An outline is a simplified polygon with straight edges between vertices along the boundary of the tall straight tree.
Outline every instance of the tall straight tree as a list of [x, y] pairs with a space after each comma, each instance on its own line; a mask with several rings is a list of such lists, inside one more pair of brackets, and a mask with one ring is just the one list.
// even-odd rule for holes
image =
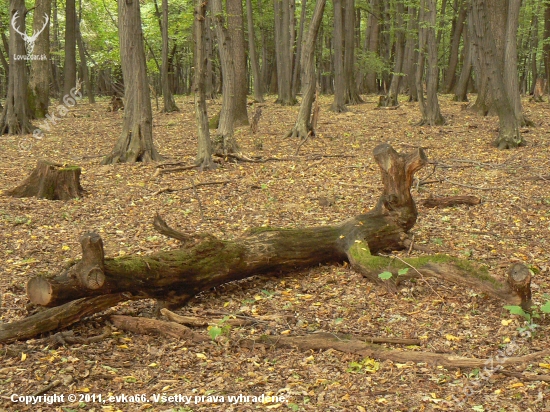
[[210, 137], [206, 101], [206, 63], [207, 59], [206, 50], [206, 32], [205, 28], [206, 14], [206, 3], [202, 0], [195, 0], [194, 23], [194, 38], [195, 46], [194, 55], [195, 61], [194, 84], [194, 89], [195, 115], [197, 123], [198, 135], [198, 150], [197, 157], [195, 162], [201, 170], [211, 169], [215, 166], [212, 160], [212, 145]]
[[51, 69], [50, 54], [50, 42], [49, 38], [50, 30], [51, 0], [36, 0], [33, 18], [33, 32], [37, 33], [41, 32], [36, 39], [34, 47], [33, 54], [41, 56], [45, 56], [45, 59], [37, 59], [31, 61], [29, 85], [30, 100], [29, 98], [30, 109], [36, 118], [44, 118], [48, 112], [49, 102]]
[[[503, 53], [504, 45], [502, 44], [507, 38], [506, 33], [503, 37], [499, 36], [499, 30], [502, 25], [506, 32], [514, 22], [508, 24], [508, 2], [512, 11], [519, 10], [518, 3], [522, 0], [473, 0], [471, 4], [471, 34], [477, 57], [481, 56], [481, 62], [476, 69], [478, 75], [485, 84], [486, 90], [490, 97], [490, 103], [494, 107], [499, 118], [499, 135], [493, 144], [500, 149], [514, 148], [524, 144], [519, 129], [520, 123], [515, 111], [516, 106], [513, 99], [519, 98], [519, 88], [512, 90], [505, 84], [505, 65], [513, 64], [516, 71], [516, 82], [517, 80], [517, 67], [515, 59], [505, 63], [504, 57], [506, 53], [510, 57], [511, 51]], [[481, 96], [482, 90], [479, 91], [478, 100]]]
[[399, 105], [398, 98], [402, 76], [402, 72], [405, 50], [405, 27], [403, 22], [404, 6], [404, 2], [401, 0], [396, 0], [396, 6], [394, 10], [396, 23], [395, 32], [395, 47], [394, 66], [391, 83], [386, 96], [379, 101], [379, 106], [386, 107], [394, 107]]
[[252, 71], [253, 81], [253, 85], [254, 101], [258, 103], [264, 102], [262, 84], [258, 58], [256, 51], [255, 40], [255, 35], [253, 17], [253, 13], [252, 4], [251, 0], [246, 0], [247, 17], [248, 33], [248, 42], [250, 58], [250, 64]]
[[467, 93], [469, 81], [470, 81], [473, 64], [472, 63], [473, 47], [470, 40], [470, 35], [466, 29], [463, 34], [464, 42], [464, 54], [462, 68], [461, 72], [455, 87], [454, 96], [453, 101], [466, 102], [468, 101]]
[[161, 77], [163, 100], [163, 109], [162, 111], [167, 113], [177, 111], [179, 110], [174, 100], [170, 86], [169, 75], [169, 47], [168, 24], [168, 0], [162, 0], [162, 22], [161, 26], [162, 38], [162, 52], [161, 73]]
[[247, 103], [248, 81], [247, 76], [245, 46], [243, 19], [243, 11], [242, 0], [226, 0], [227, 16], [227, 21], [228, 31], [232, 41], [232, 52], [233, 56], [235, 79], [235, 112], [234, 116], [235, 125], [248, 125]]
[[[416, 76], [416, 82], [422, 119], [419, 124], [432, 126], [444, 124], [445, 122], [440, 110], [437, 93], [439, 68], [437, 64], [438, 56], [438, 51], [437, 40], [435, 31], [437, 10], [436, 5], [436, 0], [421, 0], [419, 14], [420, 27], [419, 34], [419, 61]], [[423, 85], [422, 81], [425, 63], [427, 59], [426, 82], [426, 98], [424, 98]]]
[[449, 55], [449, 62], [445, 74], [443, 85], [443, 89], [444, 93], [450, 93], [454, 88], [456, 81], [456, 69], [458, 64], [459, 56], [460, 41], [462, 36], [467, 13], [467, 5], [465, 0], [458, 0], [459, 6], [458, 13], [454, 21], [453, 28], [451, 35], [451, 43]]
[[331, 106], [331, 110], [338, 113], [347, 111], [348, 110], [345, 104], [345, 98], [346, 84], [344, 70], [344, 62], [343, 43], [342, 0], [333, 0], [333, 9], [334, 13], [333, 20], [333, 44], [334, 54], [333, 58], [334, 64], [334, 99]]
[[275, 38], [278, 96], [277, 103], [284, 105], [294, 105], [296, 102], [292, 95], [292, 54], [293, 48], [291, 41], [290, 30], [294, 30], [294, 27], [290, 27], [290, 0], [274, 0], [274, 10], [275, 20], [274, 29]]
[[343, 65], [343, 69], [345, 85], [344, 99], [345, 103], [353, 105], [363, 102], [357, 90], [357, 86], [355, 78], [355, 42], [356, 44], [355, 31], [351, 28], [355, 28], [355, 0], [343, 0], [343, 17], [346, 29], [344, 33], [344, 44]]
[[225, 25], [225, 19], [221, 0], [211, 0], [211, 9], [218, 43], [223, 81], [222, 100], [222, 105], [220, 113], [217, 134], [214, 140], [214, 146], [216, 151], [224, 153], [233, 153], [239, 150], [234, 134], [235, 102], [235, 73], [234, 68], [232, 43], [231, 38]]
[[111, 153], [103, 159], [102, 163], [107, 164], [127, 162], [146, 162], [162, 160], [153, 143], [152, 126], [152, 111], [146, 67], [146, 63], [139, 0], [118, 0], [118, 11], [119, 21], [118, 28], [121, 62], [125, 92], [125, 106], [122, 133]]
[[[371, 54], [377, 54], [378, 50], [379, 36], [380, 29], [379, 25], [380, 15], [379, 11], [380, 7], [379, 0], [370, 0], [370, 11], [367, 22], [367, 32], [365, 38], [365, 45], [364, 50]], [[377, 93], [378, 89], [377, 80], [377, 73], [371, 70], [370, 72], [366, 73], [366, 91], [369, 93]]]
[[9, 30], [9, 64], [8, 91], [6, 101], [0, 119], [0, 135], [6, 133], [13, 135], [16, 134], [26, 134], [31, 133], [33, 128], [29, 119], [30, 117], [28, 103], [27, 86], [28, 88], [27, 77], [26, 61], [22, 59], [16, 59], [15, 56], [26, 56], [25, 43], [21, 35], [15, 31], [15, 27], [20, 33], [25, 33], [25, 16], [27, 12], [25, 5], [24, 0], [11, 0], [9, 10], [10, 23]]
[[76, 9], [75, 0], [66, 0], [66, 11], [65, 20], [66, 24], [65, 29], [65, 50], [64, 71], [63, 92], [63, 96], [61, 96], [61, 101], [63, 101], [63, 97], [70, 94], [70, 90], [75, 87], [76, 83], [76, 26], [77, 22], [76, 15]]
[[299, 80], [299, 74], [301, 70], [301, 60], [303, 43], [303, 39], [304, 29], [307, 7], [307, 0], [301, 0], [301, 14], [297, 42], [295, 59], [295, 63], [293, 67], [292, 78], [292, 96], [295, 100], [298, 90]]
[[86, 93], [90, 104], [94, 104], [95, 102], [93, 91], [92, 83], [90, 73], [87, 63], [87, 59], [85, 47], [80, 27], [82, 18], [82, 0], [79, 0], [79, 7], [78, 20], [76, 28], [76, 35], [80, 61], [82, 80], [86, 89]]
[[316, 87], [316, 80], [314, 59], [315, 55], [315, 47], [319, 29], [322, 21], [326, 0], [317, 0], [303, 49], [302, 60], [302, 74], [303, 96], [296, 123], [292, 130], [288, 134], [289, 137], [298, 137], [305, 139], [309, 133], [316, 132], [312, 129], [311, 120], [311, 113]]
[[546, 5], [544, 17], [545, 21], [544, 28], [544, 43], [543, 50], [545, 66], [547, 85], [549, 93], [550, 95], [550, 85], [549, 87], [550, 81], [550, 1], [545, 3]]
[[409, 4], [408, 9], [408, 19], [406, 36], [404, 60], [402, 67], [403, 73], [405, 74], [404, 81], [405, 84], [408, 89], [409, 102], [418, 101], [418, 94], [416, 86], [416, 78], [418, 58], [418, 7], [415, 5]]

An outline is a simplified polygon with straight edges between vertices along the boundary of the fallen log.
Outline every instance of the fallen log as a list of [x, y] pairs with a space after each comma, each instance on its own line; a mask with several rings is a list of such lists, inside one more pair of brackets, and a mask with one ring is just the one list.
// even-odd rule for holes
[[[265, 227], [251, 229], [241, 237], [231, 241], [218, 239], [205, 233], [193, 242], [186, 242], [187, 236], [169, 228], [164, 222], [157, 222], [163, 233], [180, 238], [186, 243], [179, 249], [158, 252], [148, 256], [130, 256], [118, 258], [104, 258], [101, 238], [95, 234], [87, 234], [82, 238], [83, 260], [54, 278], [32, 277], [27, 284], [27, 294], [31, 302], [45, 306], [58, 306], [75, 299], [114, 294], [130, 299], [153, 298], [160, 300], [167, 307], [180, 307], [197, 294], [222, 284], [260, 274], [269, 275], [332, 262], [350, 261], [353, 268], [375, 283], [397, 285], [402, 280], [416, 276], [438, 276], [457, 283], [480, 289], [490, 295], [511, 304], [525, 304], [524, 300], [529, 296], [529, 279], [509, 277], [507, 281], [501, 281], [480, 270], [469, 262], [442, 255], [429, 256], [415, 260], [399, 262], [394, 259], [374, 255], [382, 251], [403, 249], [407, 241], [407, 233], [417, 221], [417, 208], [410, 192], [414, 174], [428, 162], [421, 147], [409, 154], [399, 154], [387, 144], [381, 144], [374, 149], [374, 157], [380, 168], [383, 186], [382, 194], [373, 210], [335, 225], [307, 228], [288, 229]], [[94, 308], [88, 307], [81, 309], [88, 315], [105, 309], [105, 305]], [[382, 280], [377, 275], [383, 271], [389, 271], [394, 274], [390, 280]], [[402, 267], [414, 268], [405, 277], [398, 274]], [[51, 330], [68, 325], [51, 323]], [[12, 330], [17, 330], [17, 324], [26, 320], [13, 323]], [[30, 337], [16, 334], [15, 339]], [[46, 332], [41, 327], [36, 333]]]
[[[185, 245], [180, 249], [160, 252], [147, 256], [131, 256], [113, 259], [105, 258], [102, 267], [97, 261], [90, 257], [87, 265], [75, 265], [66, 272], [54, 278], [37, 277], [30, 279], [27, 285], [27, 294], [31, 302], [45, 306], [55, 306], [77, 298], [113, 293], [128, 292], [135, 296], [161, 299], [172, 307], [181, 306], [198, 293], [227, 282], [243, 279], [254, 275], [287, 272], [314, 265], [347, 260], [350, 247], [358, 240], [365, 240], [373, 253], [382, 250], [393, 250], [402, 248], [406, 233], [416, 222], [417, 210], [410, 191], [414, 173], [426, 163], [427, 159], [421, 148], [410, 155], [400, 155], [386, 143], [375, 147], [374, 156], [381, 169], [384, 190], [374, 210], [335, 225], [309, 228], [286, 229], [263, 227], [250, 230], [244, 236], [233, 241], [222, 240], [210, 236], [193, 245]], [[100, 256], [96, 248], [102, 245], [98, 242], [89, 242], [88, 238], [99, 239], [97, 234], [86, 234], [82, 240], [83, 256]]]

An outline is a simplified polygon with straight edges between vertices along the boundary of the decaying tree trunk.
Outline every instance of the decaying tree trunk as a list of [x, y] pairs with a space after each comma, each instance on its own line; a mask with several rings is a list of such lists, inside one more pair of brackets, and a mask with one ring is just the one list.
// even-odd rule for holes
[[22, 197], [33, 197], [42, 198], [50, 200], [67, 200], [81, 197], [84, 191], [80, 184], [80, 179], [81, 169], [76, 166], [65, 166], [48, 162], [40, 159], [30, 176], [19, 186], [7, 192], [9, 196], [21, 198]]
[[[167, 306], [181, 306], [198, 293], [228, 282], [260, 274], [267, 275], [293, 271], [297, 269], [332, 262], [349, 261], [353, 268], [373, 282], [392, 286], [415, 276], [438, 277], [473, 288], [511, 304], [528, 304], [530, 297], [529, 281], [517, 270], [513, 270], [506, 281], [498, 281], [468, 262], [444, 255], [439, 255], [401, 260], [372, 255], [378, 251], [403, 249], [407, 241], [407, 233], [417, 221], [417, 210], [410, 192], [414, 174], [428, 162], [422, 148], [406, 155], [397, 153], [389, 144], [381, 144], [374, 149], [374, 157], [382, 172], [383, 192], [373, 211], [330, 226], [291, 229], [265, 228], [252, 229], [234, 241], [220, 240], [209, 234], [198, 235], [194, 238], [170, 228], [158, 217], [155, 226], [160, 232], [185, 243], [180, 249], [160, 252], [147, 256], [134, 256], [104, 259], [101, 238], [95, 234], [87, 234], [82, 238], [83, 259], [55, 278], [37, 277], [30, 279], [27, 285], [27, 294], [32, 303], [47, 306], [57, 306], [76, 299], [98, 296], [124, 296], [128, 299], [154, 298], [165, 301]], [[67, 316], [53, 307], [51, 314], [62, 325], [67, 325]], [[395, 273], [392, 279], [383, 282], [377, 275], [383, 271]], [[56, 328], [50, 317], [47, 328], [34, 333], [45, 332]], [[10, 325], [0, 329], [0, 341], [12, 339], [1, 332], [7, 327], [16, 330]], [[402, 276], [398, 273], [404, 266], [416, 269]], [[18, 329], [17, 336], [28, 336]], [[85, 313], [91, 314], [88, 304]], [[98, 307], [97, 311], [105, 310], [104, 306]]]

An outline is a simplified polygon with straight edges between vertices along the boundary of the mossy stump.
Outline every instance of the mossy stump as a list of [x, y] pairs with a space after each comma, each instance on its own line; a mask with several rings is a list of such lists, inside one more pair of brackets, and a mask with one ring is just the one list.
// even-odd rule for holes
[[80, 184], [80, 180], [81, 168], [77, 166], [66, 166], [49, 162], [44, 160], [39, 160], [36, 167], [25, 181], [19, 186], [7, 192], [9, 196], [21, 198], [22, 197], [34, 197], [51, 200], [67, 200], [81, 197], [84, 191]]

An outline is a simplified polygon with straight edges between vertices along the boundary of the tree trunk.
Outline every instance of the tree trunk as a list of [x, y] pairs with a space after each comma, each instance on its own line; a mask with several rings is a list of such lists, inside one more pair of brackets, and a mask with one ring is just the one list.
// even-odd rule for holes
[[[487, 83], [490, 87], [491, 101], [495, 108], [499, 119], [499, 135], [493, 144], [500, 149], [504, 149], [517, 147], [523, 144], [519, 129], [519, 123], [514, 108], [514, 103], [508, 94], [504, 79], [504, 62], [498, 54], [498, 47], [493, 35], [494, 26], [489, 23], [488, 13], [495, 11], [496, 7], [503, 7], [502, 3], [498, 0], [492, 0], [487, 3], [481, 0], [474, 0], [471, 5], [472, 21], [473, 19], [472, 31], [473, 35], [472, 40], [475, 44], [477, 53], [484, 56], [483, 61], [484, 65], [481, 77], [487, 79]], [[515, 93], [519, 94], [519, 88]]]
[[[420, 125], [427, 125], [431, 126], [444, 124], [445, 122], [440, 112], [437, 94], [438, 78], [439, 70], [437, 64], [438, 55], [435, 31], [436, 17], [436, 0], [421, 0], [419, 21], [425, 26], [420, 28], [419, 39], [419, 62], [417, 76], [417, 84], [418, 94], [422, 118]], [[427, 56], [428, 66], [426, 73], [427, 94], [425, 100], [423, 93], [422, 75], [424, 70], [425, 50], [426, 46], [428, 50]]]
[[543, 48], [544, 60], [546, 75], [547, 85], [549, 96], [550, 94], [550, 86], [548, 86], [550, 83], [550, 2], [547, 2], [546, 5], [544, 17], [545, 21], [544, 26], [544, 42]]
[[408, 88], [409, 102], [413, 102], [418, 101], [418, 96], [416, 80], [418, 56], [418, 38], [416, 33], [418, 33], [418, 9], [412, 5], [409, 5], [408, 10], [408, 18], [409, 16], [408, 27], [406, 37], [405, 54], [403, 66], [403, 71], [405, 75], [405, 81]]
[[307, 0], [301, 0], [301, 11], [300, 24], [298, 33], [297, 44], [297, 48], [295, 58], [295, 63], [293, 67], [292, 78], [292, 96], [295, 100], [298, 92], [298, 85], [300, 81], [299, 76], [301, 69], [301, 65], [302, 47], [304, 30], [306, 15], [307, 7]]
[[351, 105], [362, 103], [364, 103], [357, 90], [355, 76], [355, 30], [350, 29], [355, 27], [355, 0], [344, 0], [343, 5], [345, 26], [347, 29], [344, 34], [344, 40], [343, 69], [345, 85], [344, 102]]
[[21, 35], [15, 31], [14, 24], [20, 33], [25, 33], [25, 20], [26, 10], [24, 0], [10, 0], [10, 22], [15, 22], [9, 26], [10, 37], [9, 40], [9, 66], [8, 91], [6, 101], [0, 119], [0, 135], [7, 133], [11, 135], [18, 134], [27, 134], [33, 132], [33, 127], [29, 120], [31, 116], [28, 101], [27, 88], [28, 88], [26, 63], [24, 58], [26, 57], [25, 43]]
[[59, 35], [59, 30], [58, 7], [58, 0], [52, 0], [52, 27], [53, 31], [52, 35], [51, 54], [52, 59], [51, 61], [52, 87], [55, 97], [59, 94], [61, 89], [60, 84], [60, 59], [56, 52], [60, 52]]
[[76, 35], [79, 54], [81, 65], [82, 78], [82, 82], [85, 86], [88, 98], [89, 104], [94, 104], [95, 102], [93, 91], [92, 83], [89, 69], [87, 64], [87, 60], [85, 47], [80, 28], [82, 11], [82, 0], [79, 0], [79, 13], [78, 22], [76, 28]]
[[343, 47], [342, 1], [343, 0], [333, 0], [334, 15], [333, 20], [334, 27], [333, 36], [333, 44], [334, 54], [333, 58], [334, 64], [334, 99], [331, 106], [331, 110], [338, 113], [347, 111], [348, 110], [345, 104], [346, 81], [344, 76]]
[[[530, 48], [531, 52], [529, 58], [531, 65], [531, 80], [532, 78], [531, 86], [529, 89], [529, 94], [532, 95], [534, 94], [538, 77], [537, 55], [538, 47], [539, 47], [538, 42], [539, 35], [538, 30], [539, 23], [538, 16], [539, 10], [533, 10], [532, 21], [530, 31], [531, 31]], [[527, 81], [527, 77], [528, 69], [527, 64], [524, 73], [525, 81]]]
[[76, 11], [75, 0], [66, 0], [65, 29], [65, 51], [64, 70], [63, 93], [61, 97], [61, 102], [63, 102], [63, 96], [71, 95], [70, 94], [70, 90], [75, 87], [76, 83], [76, 22], [77, 24], [76, 15]]
[[466, 0], [460, 0], [459, 10], [454, 29], [451, 35], [451, 42], [449, 60], [448, 66], [444, 78], [443, 93], [451, 93], [456, 83], [456, 69], [458, 64], [460, 41], [463, 32], [467, 11]]
[[169, 76], [169, 46], [168, 23], [168, 0], [162, 0], [162, 22], [161, 26], [162, 46], [161, 78], [163, 101], [163, 112], [168, 113], [176, 111], [179, 111], [174, 99], [170, 85]]
[[213, 41], [212, 37], [214, 36], [213, 30], [211, 28], [211, 17], [207, 14], [205, 22], [205, 32], [206, 60], [207, 58], [206, 67], [206, 76], [205, 80], [206, 94], [206, 99], [214, 99], [216, 96], [216, 90], [214, 86], [214, 73], [212, 61], [214, 57], [213, 54]]
[[469, 34], [465, 30], [463, 34], [464, 42], [464, 55], [462, 69], [457, 83], [455, 88], [453, 101], [462, 102], [468, 102], [467, 91], [468, 93], [468, 86], [471, 75], [472, 69], [472, 56], [473, 52]]
[[[379, 31], [379, 0], [370, 0], [370, 8], [372, 12], [368, 16], [367, 25], [366, 46], [367, 44], [366, 51], [372, 55], [378, 55]], [[378, 93], [377, 78], [377, 72], [371, 71], [366, 74], [366, 87], [368, 93]]]
[[234, 88], [234, 124], [238, 126], [249, 124], [247, 109], [247, 100], [248, 86], [246, 62], [243, 17], [243, 11], [242, 0], [226, 0], [227, 14], [227, 18], [228, 32], [231, 39], [231, 49], [233, 57], [234, 76], [235, 80]]
[[263, 93], [262, 80], [261, 76], [258, 59], [256, 51], [254, 30], [253, 13], [252, 4], [251, 0], [246, 0], [247, 15], [248, 33], [248, 45], [250, 57], [250, 64], [252, 69], [254, 94], [254, 101], [257, 103], [264, 103]]
[[36, 0], [35, 5], [33, 24], [33, 32], [38, 33], [43, 30], [36, 40], [34, 47], [33, 54], [39, 56], [44, 56], [46, 59], [41, 59], [31, 60], [31, 66], [29, 82], [30, 108], [35, 118], [44, 118], [48, 112], [49, 104], [51, 68], [50, 55], [50, 29], [49, 31], [50, 24], [49, 17], [51, 14], [51, 0]]
[[322, 21], [326, 0], [317, 0], [313, 16], [311, 20], [306, 40], [303, 49], [302, 74], [303, 96], [298, 115], [297, 120], [295, 125], [288, 135], [290, 137], [298, 137], [305, 139], [310, 133], [315, 134], [311, 121], [311, 111], [316, 88], [315, 61], [314, 63], [315, 48], [318, 32]]
[[296, 102], [292, 95], [292, 49], [290, 31], [295, 29], [290, 27], [290, 0], [274, 0], [275, 26], [276, 58], [277, 62], [277, 73], [278, 95], [277, 103], [284, 105], [294, 105]]
[[506, 34], [504, 48], [504, 76], [503, 78], [507, 95], [510, 100], [515, 116], [520, 126], [533, 125], [530, 121], [526, 119], [523, 113], [518, 78], [518, 74], [517, 63], [518, 59], [517, 46], [517, 33], [519, 25], [519, 16], [522, 0], [508, 0], [508, 10], [506, 24]]
[[195, 114], [198, 131], [198, 154], [195, 162], [201, 170], [211, 169], [215, 166], [212, 160], [212, 145], [209, 130], [206, 100], [206, 63], [207, 59], [206, 50], [205, 32], [206, 10], [206, 3], [201, 0], [195, 0], [194, 25], [194, 35], [195, 46], [194, 55], [195, 59], [194, 64], [195, 69], [194, 74], [194, 90]]
[[51, 200], [67, 200], [82, 197], [83, 190], [80, 184], [80, 180], [81, 168], [74, 166], [65, 166], [40, 160], [30, 176], [19, 186], [7, 192], [9, 196], [20, 198], [25, 197], [33, 197]]
[[140, 9], [140, 4], [138, 0], [118, 0], [119, 34], [121, 61], [125, 92], [125, 106], [122, 133], [111, 153], [103, 160], [102, 164], [109, 164], [123, 162], [146, 162], [162, 160], [153, 143], [152, 128], [152, 111], [147, 74]]
[[395, 9], [396, 24], [395, 35], [396, 39], [395, 44], [395, 49], [394, 66], [392, 78], [388, 92], [385, 98], [379, 100], [379, 107], [394, 107], [399, 105], [398, 97], [402, 75], [403, 62], [404, 60], [405, 45], [404, 36], [405, 38], [403, 19], [404, 9], [404, 5], [402, 1], [398, 1], [396, 11]]
[[221, 152], [225, 154], [230, 153], [234, 153], [239, 150], [234, 135], [235, 97], [235, 83], [232, 42], [224, 22], [224, 15], [222, 7], [221, 0], [212, 0], [211, 5], [220, 57], [223, 80], [222, 105], [220, 113], [217, 134], [214, 140], [215, 151]]

